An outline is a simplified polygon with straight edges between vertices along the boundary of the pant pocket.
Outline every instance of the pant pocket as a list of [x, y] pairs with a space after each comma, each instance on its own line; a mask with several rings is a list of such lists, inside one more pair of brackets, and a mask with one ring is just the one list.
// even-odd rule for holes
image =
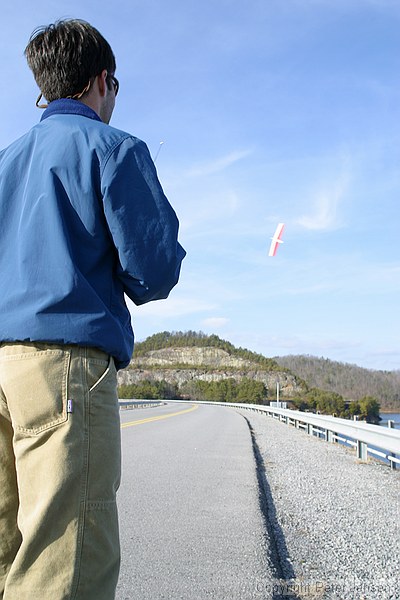
[[70, 355], [68, 351], [54, 349], [3, 356], [1, 363], [3, 391], [6, 397], [14, 430], [27, 434], [35, 435], [64, 422], [68, 419], [67, 408], [67, 389]]
[[94, 392], [96, 388], [102, 384], [102, 382], [106, 380], [113, 370], [114, 364], [113, 358], [110, 356], [108, 360], [88, 358], [87, 363], [86, 376], [88, 389], [90, 393]]

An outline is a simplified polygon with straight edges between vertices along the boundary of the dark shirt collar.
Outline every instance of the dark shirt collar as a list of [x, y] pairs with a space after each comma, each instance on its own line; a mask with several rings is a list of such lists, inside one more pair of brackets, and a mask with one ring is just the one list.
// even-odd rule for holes
[[101, 121], [100, 117], [98, 116], [96, 112], [86, 105], [79, 101], [74, 99], [60, 98], [62, 99], [55, 100], [49, 103], [48, 108], [44, 112], [41, 118], [41, 121], [55, 114], [68, 114], [79, 115], [87, 117], [94, 120]]

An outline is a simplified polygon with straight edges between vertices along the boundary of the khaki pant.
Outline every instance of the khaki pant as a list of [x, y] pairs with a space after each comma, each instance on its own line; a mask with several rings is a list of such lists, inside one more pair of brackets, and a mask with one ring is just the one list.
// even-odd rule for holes
[[34, 343], [26, 344], [4, 344], [0, 345], [0, 600], [114, 600], [119, 570], [119, 542], [116, 499], [120, 478], [120, 427], [115, 368], [113, 359], [97, 349]]

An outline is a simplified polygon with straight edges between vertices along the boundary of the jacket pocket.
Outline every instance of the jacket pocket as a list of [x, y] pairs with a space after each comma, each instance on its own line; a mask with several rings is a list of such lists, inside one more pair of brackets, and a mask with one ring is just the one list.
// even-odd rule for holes
[[11, 355], [3, 357], [1, 363], [3, 389], [6, 397], [14, 429], [22, 433], [36, 435], [60, 424], [67, 420], [67, 390], [70, 355], [67, 350], [45, 350]]

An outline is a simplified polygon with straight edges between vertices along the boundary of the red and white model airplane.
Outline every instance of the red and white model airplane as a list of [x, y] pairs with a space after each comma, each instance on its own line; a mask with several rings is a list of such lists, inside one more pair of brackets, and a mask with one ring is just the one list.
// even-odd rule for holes
[[279, 223], [274, 234], [274, 236], [270, 239], [272, 239], [270, 247], [269, 254], [270, 257], [275, 256], [279, 244], [283, 243], [284, 242], [280, 239], [284, 228], [284, 223]]

